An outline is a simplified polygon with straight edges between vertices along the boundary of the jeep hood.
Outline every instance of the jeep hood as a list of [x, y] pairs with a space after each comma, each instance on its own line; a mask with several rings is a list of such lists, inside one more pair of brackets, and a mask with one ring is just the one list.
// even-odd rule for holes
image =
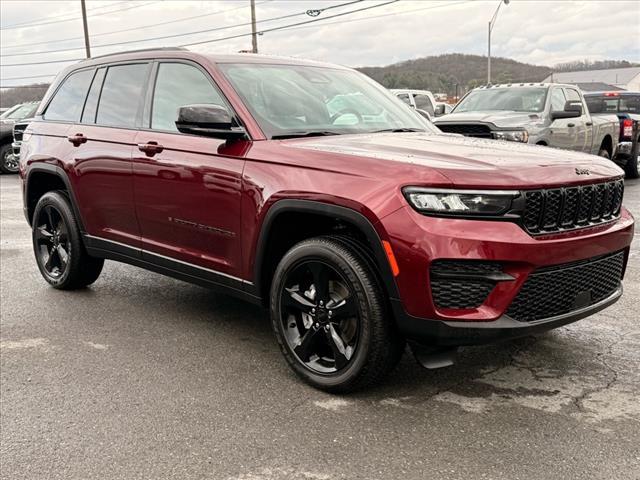
[[[612, 162], [593, 155], [539, 146], [446, 134], [418, 133], [386, 133], [319, 137], [283, 141], [286, 147], [388, 161], [389, 176], [399, 171], [409, 171], [410, 177], [406, 181], [420, 181], [426, 169], [435, 170], [457, 186], [468, 186], [534, 188], [556, 185], [564, 185], [595, 182], [602, 179], [621, 176], [624, 172]], [[394, 161], [413, 168], [394, 169]]]
[[474, 112], [469, 112], [453, 113], [441, 116], [434, 119], [434, 124], [451, 123], [490, 123], [499, 128], [519, 127], [519, 129], [528, 124], [535, 123], [541, 121], [541, 117], [539, 113], [529, 112], [503, 111], [478, 111]]

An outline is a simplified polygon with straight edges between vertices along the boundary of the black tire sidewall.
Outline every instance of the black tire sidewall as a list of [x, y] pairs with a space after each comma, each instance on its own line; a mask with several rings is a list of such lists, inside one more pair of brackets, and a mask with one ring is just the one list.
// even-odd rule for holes
[[[34, 253], [36, 257], [36, 262], [41, 273], [47, 282], [56, 288], [66, 288], [73, 280], [74, 273], [78, 271], [81, 258], [82, 248], [82, 242], [73, 211], [65, 195], [57, 191], [49, 192], [42, 196], [38, 202], [34, 211], [32, 230], [32, 240]], [[41, 263], [40, 257], [36, 240], [37, 220], [42, 210], [47, 206], [52, 206], [59, 212], [66, 225], [69, 242], [69, 246], [68, 253], [69, 257], [67, 267], [62, 275], [58, 277], [54, 277], [49, 274]]]
[[8, 174], [12, 174], [17, 172], [17, 170], [8, 170], [5, 164], [5, 155], [11, 154], [12, 153], [12, 149], [10, 144], [6, 144], [1, 146], [0, 147], [0, 171], [2, 171], [2, 173]]
[[610, 156], [608, 151], [605, 149], [600, 149], [598, 155], [599, 156], [603, 158], [608, 159], [610, 160]]
[[[303, 242], [293, 247], [284, 257], [278, 266], [274, 275], [270, 298], [270, 303], [272, 326], [281, 349], [288, 363], [300, 377], [314, 386], [329, 390], [338, 388], [347, 390], [349, 385], [356, 383], [369, 358], [371, 345], [372, 327], [375, 320], [372, 316], [382, 314], [381, 301], [366, 288], [365, 283], [349, 260], [342, 255], [345, 247], [337, 243], [319, 239], [315, 239]], [[284, 336], [280, 306], [280, 295], [288, 274], [299, 264], [311, 260], [317, 260], [328, 264], [342, 274], [345, 279], [349, 282], [349, 286], [357, 297], [360, 310], [360, 324], [358, 341], [353, 360], [344, 370], [331, 374], [322, 374], [314, 372], [302, 364], [289, 346]], [[339, 247], [333, 249], [331, 245]]]

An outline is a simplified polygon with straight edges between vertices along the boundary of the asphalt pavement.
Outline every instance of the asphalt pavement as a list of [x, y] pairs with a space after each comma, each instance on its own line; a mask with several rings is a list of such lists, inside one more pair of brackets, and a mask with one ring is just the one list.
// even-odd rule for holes
[[[346, 397], [323, 394], [299, 382], [288, 368], [277, 347], [265, 311], [205, 289], [122, 264], [107, 262], [99, 280], [89, 289], [66, 293], [50, 288], [39, 275], [33, 256], [29, 229], [23, 216], [18, 177], [4, 175], [0, 177], [0, 479], [198, 479], [255, 480], [411, 479], [640, 479], [640, 239], [634, 241], [622, 299], [613, 307], [579, 322], [542, 335], [496, 345], [463, 349], [455, 366], [435, 371], [422, 370], [408, 353], [389, 379], [378, 388]], [[640, 181], [628, 181], [624, 203], [640, 219]]]

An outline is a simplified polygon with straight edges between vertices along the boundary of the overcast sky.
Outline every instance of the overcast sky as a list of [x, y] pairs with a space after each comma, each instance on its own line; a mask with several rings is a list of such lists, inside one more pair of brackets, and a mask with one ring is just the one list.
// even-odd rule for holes
[[[327, 20], [279, 31], [265, 33], [259, 37], [259, 52], [323, 60], [353, 66], [376, 66], [424, 56], [455, 52], [486, 55], [488, 22], [500, 1], [426, 0], [401, 0], [393, 4], [377, 6], [390, 0], [367, 0], [323, 11], [315, 18], [304, 12], [345, 4], [351, 0], [257, 0], [258, 29], [263, 30], [323, 18]], [[640, 1], [540, 1], [513, 0], [507, 5], [502, 4], [492, 36], [492, 55], [548, 66], [561, 62], [586, 59], [623, 59], [640, 62]], [[92, 50], [94, 55], [138, 48], [181, 45], [249, 33], [250, 25], [236, 26], [250, 21], [249, 0], [169, 0], [109, 1], [87, 0]], [[9, 65], [84, 58], [80, 0], [57, 1], [51, 0], [1, 0], [0, 5], [0, 76], [2, 86], [48, 81], [52, 78], [22, 78], [39, 75], [53, 75], [70, 63], [55, 63], [26, 66]], [[229, 53], [251, 48], [251, 36], [188, 47], [196, 51]], [[138, 40], [215, 28], [221, 30], [142, 42]], [[74, 48], [78, 50], [32, 55], [26, 53]], [[364, 8], [368, 10], [333, 18], [326, 17]], [[125, 45], [98, 47], [117, 42], [133, 42]], [[284, 15], [292, 17], [271, 21], [264, 20]], [[27, 22], [40, 25], [18, 26]]]

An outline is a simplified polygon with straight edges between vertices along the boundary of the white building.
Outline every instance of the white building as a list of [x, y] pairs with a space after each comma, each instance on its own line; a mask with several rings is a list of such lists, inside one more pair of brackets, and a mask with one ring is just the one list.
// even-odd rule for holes
[[640, 91], [640, 67], [608, 69], [553, 73], [543, 81], [548, 82], [574, 84], [586, 91], [603, 90], [607, 90], [606, 86], [617, 87], [617, 89]]

